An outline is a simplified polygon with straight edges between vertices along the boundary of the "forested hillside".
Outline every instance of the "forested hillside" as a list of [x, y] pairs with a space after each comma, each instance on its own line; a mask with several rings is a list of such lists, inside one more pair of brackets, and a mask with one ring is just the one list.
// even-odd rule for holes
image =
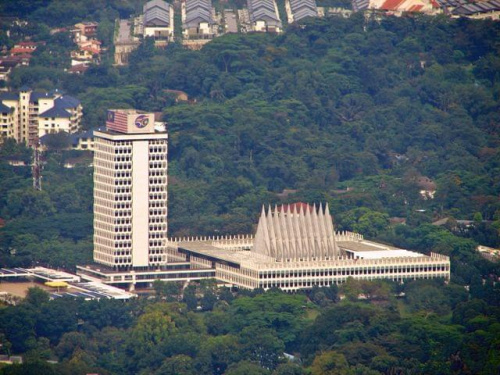
[[[328, 202], [338, 228], [358, 231], [371, 238], [427, 253], [433, 251], [452, 256], [452, 282], [448, 285], [423, 281], [399, 285], [382, 282], [348, 282], [339, 288], [346, 299], [341, 303], [336, 288], [316, 288], [306, 294], [289, 295], [275, 291], [233, 294], [208, 282], [182, 290], [174, 284], [156, 284], [157, 300], [87, 302], [62, 299], [48, 302], [46, 294], [34, 289], [20, 306], [0, 307], [0, 352], [25, 353], [26, 365], [1, 368], [1, 374], [126, 374], [492, 374], [499, 371], [499, 264], [485, 260], [475, 251], [477, 244], [500, 247], [500, 155], [499, 151], [500, 95], [500, 23], [415, 16], [368, 21], [359, 13], [348, 19], [334, 18], [311, 20], [300, 26], [290, 25], [284, 35], [227, 35], [210, 42], [200, 51], [188, 51], [173, 43], [165, 50], [156, 50], [148, 39], [131, 57], [129, 67], [115, 68], [108, 57], [81, 76], [66, 74], [71, 46], [67, 33], [49, 35], [49, 27], [67, 26], [81, 20], [100, 20], [98, 34], [111, 54], [114, 17], [127, 17], [141, 7], [137, 1], [37, 1], [0, 4], [6, 14], [27, 13], [30, 25], [13, 30], [9, 39], [2, 28], [0, 39], [7, 46], [27, 36], [48, 42], [34, 54], [31, 67], [15, 69], [8, 84], [15, 90], [23, 85], [41, 89], [61, 88], [83, 101], [85, 128], [103, 126], [107, 108], [131, 108], [161, 112], [169, 128], [169, 236], [252, 233], [261, 205], [294, 202]], [[8, 141], [0, 150], [0, 264], [10, 266], [45, 265], [69, 268], [92, 260], [92, 173], [90, 156], [55, 149], [44, 154], [43, 191], [33, 191], [29, 168], [9, 166], [8, 159], [29, 161], [30, 152]], [[187, 92], [190, 101], [177, 103], [170, 89]], [[443, 227], [430, 225], [434, 219], [451, 218]], [[282, 352], [295, 355], [298, 362], [288, 363]], [[78, 165], [71, 169], [62, 167], [70, 160]], [[55, 366], [45, 363], [48, 358], [62, 362]], [[459, 224], [464, 218], [473, 221], [469, 226]], [[436, 192], [422, 197], [421, 189]], [[359, 302], [359, 293], [368, 298]]]
[[[171, 233], [178, 234], [249, 231], [261, 204], [276, 201], [275, 193], [288, 189], [298, 190], [295, 199], [311, 201], [329, 200], [336, 214], [360, 206], [419, 221], [430, 221], [433, 217], [450, 215], [465, 219], [479, 212], [484, 219], [493, 220], [499, 207], [498, 152], [499, 90], [498, 23], [419, 17], [366, 22], [361, 14], [347, 20], [338, 18], [312, 21], [302, 27], [291, 26], [285, 35], [230, 35], [216, 39], [200, 51], [185, 51], [174, 44], [165, 51], [155, 49], [147, 42], [132, 56], [130, 66], [119, 70], [106, 65], [91, 68], [85, 76], [52, 75], [49, 68], [45, 77], [29, 74], [31, 68], [18, 70], [11, 81], [15, 86], [50, 82], [81, 98], [85, 107], [85, 123], [88, 128], [102, 125], [108, 107], [129, 107], [164, 112], [171, 137], [170, 159], [171, 191]], [[435, 199], [422, 201], [416, 181], [422, 174], [438, 183]], [[183, 90], [197, 103], [175, 104], [166, 89]], [[353, 188], [348, 194], [336, 194], [335, 190]], [[427, 215], [415, 215], [415, 209], [426, 209]], [[193, 214], [201, 217], [192, 221]]]
[[[439, 218], [478, 219], [475, 229], [461, 234], [489, 246], [499, 246], [499, 148], [499, 23], [420, 16], [367, 20], [359, 13], [349, 19], [335, 18], [311, 20], [300, 26], [291, 25], [283, 35], [227, 35], [212, 41], [200, 51], [188, 51], [173, 43], [165, 50], [155, 50], [150, 39], [131, 55], [129, 67], [115, 68], [107, 59], [81, 76], [70, 75], [41, 58], [32, 66], [15, 70], [10, 83], [14, 90], [24, 84], [37, 88], [61, 87], [83, 101], [85, 128], [103, 125], [107, 108], [136, 108], [149, 111], [162, 111], [168, 124], [170, 139], [169, 233], [173, 236], [188, 235], [251, 233], [262, 204], [286, 203], [296, 201], [329, 202], [339, 229], [357, 230], [368, 236], [403, 242], [403, 238], [389, 228], [389, 217], [398, 217], [419, 233], [419, 227]], [[44, 210], [45, 216], [78, 213], [83, 221], [74, 234], [83, 238], [90, 235], [91, 205], [88, 201], [91, 181], [87, 169], [50, 173], [65, 157], [49, 157], [56, 164], [45, 171], [45, 183], [69, 189], [60, 179], [84, 184], [76, 190], [86, 192], [75, 208], [57, 201], [61, 195], [49, 189], [39, 195], [42, 200], [48, 195], [56, 211]], [[5, 201], [0, 208], [9, 230], [24, 213]], [[422, 178], [431, 181], [436, 191], [433, 199], [420, 195]], [[169, 90], [181, 90], [189, 94], [189, 103], [177, 103]], [[30, 195], [29, 180], [24, 180], [24, 194]], [[29, 30], [19, 31], [16, 38], [35, 29], [35, 22]], [[110, 14], [119, 14], [116, 9], [103, 9]], [[432, 243], [422, 247], [426, 252], [434, 247]], [[57, 42], [49, 38], [47, 48]], [[291, 194], [277, 194], [291, 188]]]
[[[207, 374], [220, 375], [307, 375], [478, 374], [490, 375], [498, 372], [500, 343], [499, 338], [499, 293], [488, 286], [480, 286], [467, 292], [463, 287], [422, 280], [402, 286], [380, 281], [356, 281], [351, 278], [337, 290], [336, 286], [312, 289], [309, 293], [288, 294], [277, 290], [242, 292], [235, 296], [226, 288], [216, 288], [214, 283], [205, 281], [197, 287], [191, 285], [181, 293], [182, 286], [175, 283], [155, 283], [156, 300], [142, 299], [127, 302], [114, 300], [86, 301], [65, 298], [49, 301], [46, 293], [38, 289], [31, 289], [24, 303], [0, 309], [0, 343], [3, 351], [25, 354], [25, 365], [0, 368], [1, 375], [126, 374], [181, 375]], [[358, 293], [363, 293], [368, 299], [357, 301]], [[405, 298], [395, 298], [394, 294], [404, 291]], [[57, 360], [58, 364], [49, 364], [45, 360]], [[346, 299], [339, 302], [339, 294], [345, 295]]]

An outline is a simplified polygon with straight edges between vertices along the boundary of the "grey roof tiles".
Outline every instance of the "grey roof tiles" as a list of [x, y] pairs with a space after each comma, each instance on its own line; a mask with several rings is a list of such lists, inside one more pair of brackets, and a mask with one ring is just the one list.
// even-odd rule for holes
[[189, 28], [198, 27], [199, 23], [204, 22], [209, 24], [213, 24], [214, 22], [212, 18], [212, 4], [210, 0], [186, 0], [186, 15], [184, 23], [184, 28]]
[[277, 15], [274, 0], [248, 0], [248, 9], [250, 20], [251, 22], [264, 21], [271, 26], [281, 27], [282, 25], [278, 15]]
[[160, 0], [153, 0], [148, 2], [143, 6], [144, 20], [144, 27], [168, 27], [170, 24], [170, 5], [164, 1]]
[[318, 15], [317, 8], [315, 0], [290, 0], [290, 5], [291, 11], [293, 15], [294, 21], [298, 21], [306, 17], [317, 17]]

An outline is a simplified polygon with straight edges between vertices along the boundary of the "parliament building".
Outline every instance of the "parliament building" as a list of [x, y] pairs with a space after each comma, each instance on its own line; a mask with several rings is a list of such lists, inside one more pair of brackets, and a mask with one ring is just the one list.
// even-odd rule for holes
[[115, 110], [108, 112], [107, 131], [97, 132], [94, 159], [94, 264], [76, 267], [81, 278], [132, 289], [150, 286], [155, 280], [174, 281], [187, 281], [214, 278], [220, 283], [231, 287], [268, 289], [276, 287], [288, 291], [342, 283], [349, 277], [366, 280], [387, 279], [401, 282], [413, 279], [450, 278], [450, 260], [448, 256], [432, 253], [428, 255], [365, 240], [361, 234], [349, 232], [335, 232], [328, 204], [310, 205], [302, 203], [263, 208], [260, 217], [255, 235], [211, 237], [167, 238], [167, 132], [154, 129], [152, 115], [131, 110]]

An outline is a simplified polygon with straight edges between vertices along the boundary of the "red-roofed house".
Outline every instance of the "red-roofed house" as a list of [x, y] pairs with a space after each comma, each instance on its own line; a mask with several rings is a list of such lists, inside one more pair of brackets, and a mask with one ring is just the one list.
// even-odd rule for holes
[[82, 63], [83, 64], [79, 64], [75, 65], [68, 69], [68, 73], [73, 74], [83, 74], [88, 68], [88, 66], [86, 64]]
[[20, 48], [27, 49], [36, 50], [37, 46], [37, 43], [35, 42], [25, 41], [27, 42], [20, 42], [14, 45], [14, 48]]
[[34, 52], [35, 51], [34, 49], [26, 48], [15, 47], [10, 50], [10, 55], [12, 56], [22, 54], [30, 54]]
[[380, 7], [379, 9], [386, 10], [397, 10], [399, 5], [405, 1], [406, 0], [386, 0]]
[[436, 14], [442, 12], [438, 4], [436, 7], [436, 0], [369, 0], [369, 9], [378, 9], [382, 10], [387, 11], [388, 14], [397, 15], [401, 15], [406, 12], [417, 12], [429, 14]]

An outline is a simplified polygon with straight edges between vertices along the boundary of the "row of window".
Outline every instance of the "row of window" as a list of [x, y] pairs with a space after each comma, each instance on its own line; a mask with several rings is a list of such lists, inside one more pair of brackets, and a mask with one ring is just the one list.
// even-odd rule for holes
[[128, 148], [116, 148], [114, 151], [115, 156], [117, 154], [130, 154], [132, 153], [132, 149], [127, 147]]
[[113, 205], [113, 208], [116, 209], [131, 209], [131, 203], [117, 203]]
[[[316, 286], [322, 287], [323, 286], [329, 286], [333, 284], [340, 284], [346, 281], [347, 278], [343, 278], [336, 280], [292, 280], [272, 282], [262, 282], [259, 284], [261, 288], [266, 289], [276, 287], [284, 289], [289, 288], [304, 288]], [[404, 281], [410, 279], [424, 279], [441, 278], [444, 276], [437, 274], [428, 274], [426, 275], [414, 275], [406, 278], [401, 275], [388, 276], [387, 278], [397, 281]]]
[[121, 193], [131, 193], [131, 188], [129, 187], [121, 187], [117, 188], [114, 188], [114, 193], [120, 194]]
[[166, 170], [150, 170], [149, 173], [149, 177], [153, 177], [158, 176], [158, 177], [165, 176], [166, 174]]
[[[154, 241], [149, 241], [149, 246], [153, 247], [154, 246], [156, 247], [165, 246], [165, 241], [163, 240], [152, 240]], [[154, 253], [154, 251], [150, 251], [153, 253]], [[157, 251], [159, 251], [158, 249]]]
[[132, 183], [133, 182], [129, 179], [126, 179], [122, 180], [114, 180], [114, 185], [117, 186], [130, 186]]
[[118, 172], [114, 173], [114, 177], [117, 178], [130, 178], [131, 176], [131, 172], [129, 171], [121, 171], [123, 172]]
[[[130, 233], [131, 231], [131, 226], [128, 226], [124, 227], [115, 227], [114, 233], [120, 233], [125, 232]], [[113, 237], [118, 240], [123, 239], [130, 239], [130, 235], [119, 235]]]
[[131, 248], [132, 245], [131, 242], [115, 242], [114, 247], [115, 248]]
[[122, 250], [120, 251], [114, 251], [113, 254], [115, 256], [131, 256], [131, 251], [129, 250]]
[[157, 224], [165, 223], [166, 221], [166, 216], [160, 216], [156, 217], [151, 217], [149, 218], [149, 222], [150, 224], [159, 223]]
[[321, 270], [299, 270], [291, 272], [283, 271], [269, 274], [265, 273], [259, 274], [259, 278], [264, 279], [286, 278], [307, 277], [343, 276], [365, 275], [380, 274], [405, 273], [426, 272], [442, 272], [447, 271], [447, 267], [444, 265], [430, 265], [426, 266], [422, 265], [418, 266], [405, 266], [399, 267], [390, 266], [378, 268], [351, 269]]
[[164, 200], [160, 201], [150, 201], [149, 204], [149, 208], [166, 208], [166, 203], [168, 203]]
[[149, 160], [152, 161], [160, 161], [167, 160], [166, 155], [167, 154], [150, 154], [149, 156]]
[[162, 139], [157, 140], [159, 139], [155, 140], [150, 140], [150, 145], [166, 145], [167, 141], [168, 140]]
[[149, 199], [152, 200], [166, 200], [167, 198], [167, 194], [165, 193], [161, 194], [149, 194]]
[[149, 260], [150, 263], [155, 263], [164, 262], [166, 261], [165, 257], [159, 257], [153, 256], [155, 257], [150, 257]]
[[149, 250], [149, 254], [158, 255], [164, 255], [165, 253], [165, 249], [163, 248], [161, 249], [151, 249]]
[[162, 153], [166, 154], [167, 152], [167, 148], [166, 146], [160, 147], [162, 146], [150, 146], [149, 151], [151, 153]]
[[130, 170], [132, 168], [132, 164], [118, 164], [114, 165], [114, 171], [121, 170]]
[[156, 210], [149, 210], [149, 214], [152, 215], [156, 216], [159, 215], [165, 215], [167, 214], [166, 209], [162, 210], [158, 210], [154, 209]]
[[206, 272], [202, 272], [182, 273], [160, 274], [154, 274], [136, 275], [136, 280], [144, 280], [167, 279], [191, 278], [192, 279], [206, 277], [215, 277], [215, 271], [210, 271]]
[[149, 225], [149, 230], [152, 231], [166, 231], [167, 227], [166, 224], [162, 224], [160, 225]]
[[131, 160], [131, 156], [117, 156], [119, 157], [114, 157], [113, 161], [116, 162], [130, 162]]
[[129, 257], [125, 258], [115, 258], [114, 261], [115, 264], [130, 264], [131, 262], [131, 258]]
[[149, 166], [149, 168], [152, 169], [166, 169], [167, 167], [167, 163], [165, 162], [157, 162], [151, 163], [150, 161]]
[[[101, 252], [110, 253], [110, 249], [115, 248], [129, 248], [131, 247], [131, 243], [129, 241], [129, 246], [124, 246], [124, 244], [122, 243], [118, 243], [114, 240], [110, 240], [107, 236], [101, 236], [96, 232], [94, 236], [94, 242], [96, 246], [95, 248], [95, 252]], [[121, 245], [122, 246], [117, 246], [117, 245]]]
[[150, 184], [165, 184], [167, 183], [167, 179], [165, 178], [150, 178], [149, 181]]

